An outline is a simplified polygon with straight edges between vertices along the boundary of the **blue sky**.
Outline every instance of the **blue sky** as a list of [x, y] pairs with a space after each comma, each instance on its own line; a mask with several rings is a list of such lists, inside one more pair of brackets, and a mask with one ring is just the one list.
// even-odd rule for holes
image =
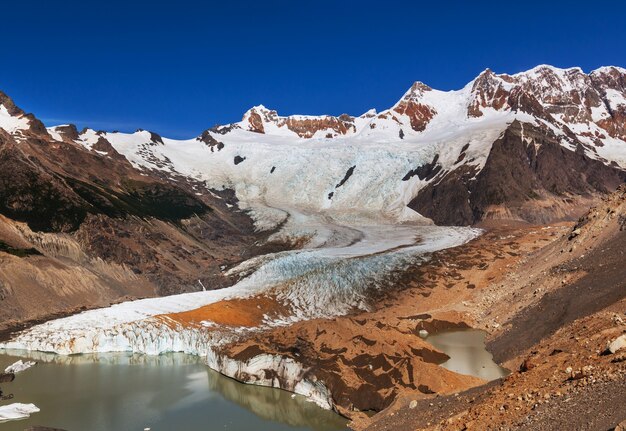
[[231, 1], [225, 2], [155, 1], [58, 2], [33, 0], [2, 3], [2, 66], [0, 70], [0, 89], [9, 94], [23, 109], [33, 112], [48, 124], [71, 122], [100, 129], [130, 131], [143, 127], [171, 137], [193, 137], [212, 125], [238, 121], [248, 108], [260, 103], [283, 114], [360, 114], [371, 108], [384, 109], [393, 104], [416, 79], [442, 90], [458, 89], [487, 67], [495, 71], [513, 73], [545, 63], [561, 67], [581, 66], [586, 72], [602, 65], [626, 66], [626, 2], [595, 3], [571, 1], [444, 1], [430, 2], [408, 1]]

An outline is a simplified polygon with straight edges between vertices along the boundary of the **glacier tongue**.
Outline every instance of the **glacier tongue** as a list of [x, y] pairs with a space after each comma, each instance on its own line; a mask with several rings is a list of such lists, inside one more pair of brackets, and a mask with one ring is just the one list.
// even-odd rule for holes
[[[0, 348], [36, 350], [65, 354], [124, 351], [154, 354], [176, 351], [205, 355], [209, 346], [213, 346], [237, 334], [238, 329], [181, 328], [167, 321], [167, 314], [191, 310], [220, 301], [263, 294], [274, 294], [292, 312], [279, 321], [266, 321], [267, 325], [283, 324], [297, 320], [345, 314], [356, 307], [367, 307], [368, 289], [384, 288], [386, 279], [392, 272], [410, 264], [419, 263], [427, 253], [461, 244], [479, 235], [480, 230], [469, 228], [424, 226], [351, 226], [352, 236], [341, 237], [340, 245], [277, 253], [252, 259], [231, 270], [234, 273], [250, 274], [229, 288], [127, 302], [44, 323], [25, 331], [9, 342], [0, 344]], [[334, 229], [328, 224], [324, 243], [333, 243], [328, 233]], [[344, 225], [338, 231], [345, 232]]]
[[[232, 274], [241, 275], [240, 281], [230, 288], [128, 302], [44, 323], [21, 333], [11, 341], [0, 344], [0, 348], [53, 352], [64, 355], [88, 353], [125, 351], [153, 355], [169, 352], [181, 352], [202, 356], [209, 366], [224, 374], [246, 382], [277, 387], [305, 395], [324, 408], [333, 408], [332, 398], [325, 385], [306, 373], [298, 362], [273, 355], [258, 355], [245, 360], [236, 360], [220, 354], [220, 347], [243, 336], [248, 332], [279, 325], [286, 325], [300, 320], [341, 315], [357, 308], [366, 308], [373, 289], [385, 289], [394, 272], [426, 260], [428, 253], [462, 244], [479, 235], [481, 230], [470, 228], [403, 225], [338, 225], [328, 218], [306, 217], [300, 213], [298, 223], [285, 225], [286, 230], [277, 235], [299, 235], [305, 231], [310, 239], [309, 248], [272, 254], [251, 259], [230, 270]], [[266, 318], [260, 327], [251, 328], [223, 326], [204, 320], [201, 325], [183, 325], [167, 315], [191, 310], [224, 300], [253, 297], [257, 295], [270, 295], [286, 306], [282, 315]]]

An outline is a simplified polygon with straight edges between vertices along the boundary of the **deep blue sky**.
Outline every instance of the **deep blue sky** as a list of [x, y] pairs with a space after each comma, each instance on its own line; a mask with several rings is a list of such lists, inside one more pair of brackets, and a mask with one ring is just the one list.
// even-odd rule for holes
[[171, 137], [193, 137], [212, 125], [238, 121], [249, 107], [261, 103], [284, 114], [360, 114], [370, 108], [385, 109], [399, 99], [413, 81], [419, 80], [443, 90], [460, 88], [488, 66], [495, 71], [513, 73], [544, 63], [565, 67], [577, 65], [587, 71], [602, 65], [626, 66], [626, 2], [528, 1], [360, 1], [251, 1], [193, 2], [182, 0], [169, 2], [117, 1], [30, 1], [2, 2], [0, 89], [8, 93], [21, 107], [36, 114], [49, 125], [68, 122], [100, 129], [132, 131], [143, 127]]

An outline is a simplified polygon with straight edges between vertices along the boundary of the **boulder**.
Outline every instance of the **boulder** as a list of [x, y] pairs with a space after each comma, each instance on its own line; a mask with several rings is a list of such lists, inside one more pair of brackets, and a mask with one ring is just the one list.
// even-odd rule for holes
[[624, 334], [614, 340], [607, 346], [607, 350], [612, 354], [614, 354], [620, 350], [626, 348], [626, 334]]
[[0, 383], [7, 383], [12, 382], [15, 378], [15, 374], [13, 373], [0, 373]]

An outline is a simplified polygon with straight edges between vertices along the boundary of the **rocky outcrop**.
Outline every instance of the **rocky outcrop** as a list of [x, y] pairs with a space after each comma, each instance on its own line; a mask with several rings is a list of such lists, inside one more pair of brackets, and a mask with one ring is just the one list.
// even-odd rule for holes
[[245, 113], [242, 121], [246, 126], [248, 131], [264, 134], [268, 124], [277, 129], [283, 128], [292, 132], [298, 137], [303, 138], [311, 138], [317, 135], [319, 131], [324, 133], [317, 137], [332, 138], [347, 134], [356, 130], [354, 123], [354, 117], [345, 114], [338, 117], [328, 116], [296, 116], [280, 117], [276, 111], [268, 109], [261, 105], [252, 108]]
[[419, 191], [409, 206], [439, 224], [471, 224], [487, 219], [514, 219], [537, 223], [579, 217], [584, 209], [581, 203], [611, 192], [626, 181], [626, 171], [587, 157], [582, 150], [581, 142], [577, 150], [570, 150], [561, 145], [559, 139], [547, 129], [515, 121], [493, 145], [484, 167], [479, 171], [468, 166], [438, 175], [435, 180]]
[[[431, 88], [420, 82], [416, 82], [397, 104], [391, 109], [396, 113], [407, 116], [409, 120], [411, 128], [415, 131], [419, 132], [424, 130], [430, 121], [437, 113], [434, 108], [420, 102], [424, 93], [432, 90]], [[379, 118], [386, 118], [386, 116], [383, 112]]]
[[482, 108], [491, 108], [497, 110], [505, 109], [508, 103], [509, 93], [504, 86], [511, 80], [499, 80], [491, 70], [487, 69], [476, 78], [472, 86], [472, 92], [473, 96], [468, 108], [468, 115], [471, 117], [479, 117], [483, 116]]
[[215, 151], [219, 151], [224, 148], [224, 143], [218, 140], [214, 137], [212, 136], [211, 131], [207, 130], [206, 130], [197, 139], [203, 142], [208, 145], [212, 152]]
[[[477, 384], [481, 380], [468, 377], [464, 379], [436, 366], [448, 357], [420, 339], [416, 330], [395, 330], [380, 323], [368, 322], [367, 326], [358, 319], [343, 318], [336, 321], [324, 320], [297, 323], [288, 327], [260, 333], [219, 348], [222, 358], [229, 357], [232, 365], [226, 366], [215, 361], [209, 362], [212, 368], [245, 382], [257, 382], [310, 396], [321, 406], [334, 409], [350, 417], [354, 411], [381, 410], [388, 406], [400, 391], [407, 389], [417, 390], [426, 393], [445, 391], [451, 386]], [[437, 323], [425, 322], [426, 327], [433, 328]]]

